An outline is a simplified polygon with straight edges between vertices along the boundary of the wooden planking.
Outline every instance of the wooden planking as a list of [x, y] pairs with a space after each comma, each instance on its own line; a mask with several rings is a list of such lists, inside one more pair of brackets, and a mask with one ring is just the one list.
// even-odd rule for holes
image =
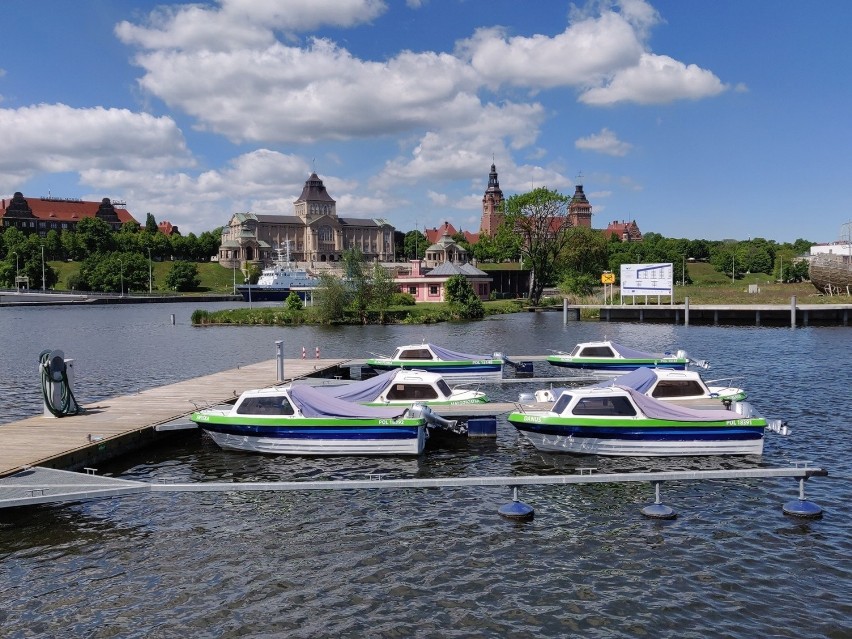
[[[47, 465], [53, 460], [76, 458], [80, 463], [110, 442], [125, 438], [146, 439], [156, 425], [187, 417], [196, 408], [231, 401], [246, 389], [276, 385], [277, 361], [273, 359], [197, 378], [108, 399], [92, 404], [83, 404], [85, 413], [59, 418], [37, 416], [0, 426], [0, 477], [30, 466]], [[348, 360], [328, 359], [284, 360], [285, 381], [335, 369]]]

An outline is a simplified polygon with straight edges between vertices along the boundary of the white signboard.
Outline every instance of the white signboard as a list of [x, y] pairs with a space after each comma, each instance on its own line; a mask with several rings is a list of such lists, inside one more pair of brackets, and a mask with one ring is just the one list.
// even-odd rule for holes
[[673, 296], [673, 263], [654, 263], [652, 264], [622, 264], [620, 274], [621, 296], [647, 296], [651, 295], [666, 296]]

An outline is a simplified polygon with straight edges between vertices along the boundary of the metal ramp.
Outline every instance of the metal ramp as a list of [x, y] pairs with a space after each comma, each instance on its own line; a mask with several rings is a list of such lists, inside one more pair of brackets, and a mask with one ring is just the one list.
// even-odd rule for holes
[[363, 480], [333, 480], [277, 482], [215, 482], [171, 483], [165, 480], [158, 483], [134, 481], [96, 475], [91, 468], [82, 473], [35, 467], [21, 471], [11, 476], [0, 479], [0, 508], [78, 501], [144, 493], [283, 491], [465, 487], [482, 486], [510, 487], [517, 491], [518, 486], [535, 485], [647, 482], [655, 486], [659, 502], [659, 486], [660, 482], [679, 481], [757, 478], [793, 478], [800, 481], [800, 500], [804, 501], [803, 482], [811, 477], [826, 476], [828, 472], [802, 461], [801, 465], [783, 468], [768, 468], [713, 470], [618, 473], [595, 473], [593, 468], [580, 468], [577, 473], [568, 475], [547, 475], [440, 478], [386, 479], [384, 475], [369, 475]]

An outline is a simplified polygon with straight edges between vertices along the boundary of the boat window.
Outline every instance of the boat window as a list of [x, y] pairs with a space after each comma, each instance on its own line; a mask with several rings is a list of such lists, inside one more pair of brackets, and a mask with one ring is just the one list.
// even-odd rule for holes
[[237, 414], [254, 415], [294, 415], [294, 410], [286, 396], [259, 396], [245, 398], [237, 409]]
[[451, 396], [452, 390], [444, 379], [439, 379], [437, 382], [437, 387], [445, 397]]
[[600, 397], [580, 398], [572, 411], [574, 415], [620, 416], [635, 416], [636, 412], [629, 400], [625, 397], [621, 396], [614, 396], [610, 397]]
[[427, 349], [408, 349], [402, 351], [399, 356], [399, 360], [432, 360], [433, 358], [432, 353]]
[[682, 397], [699, 396], [704, 395], [704, 390], [698, 382], [694, 380], [661, 380], [654, 389], [652, 393], [653, 397], [661, 398]]
[[388, 400], [410, 400], [408, 401], [436, 399], [439, 396], [432, 386], [424, 384], [393, 384], [388, 391], [386, 396]]
[[551, 410], [555, 413], [560, 414], [565, 411], [572, 398], [568, 393], [563, 393], [555, 403]]
[[614, 354], [610, 347], [606, 346], [590, 346], [582, 349], [580, 356], [585, 357], [599, 357], [610, 358], [614, 357]]

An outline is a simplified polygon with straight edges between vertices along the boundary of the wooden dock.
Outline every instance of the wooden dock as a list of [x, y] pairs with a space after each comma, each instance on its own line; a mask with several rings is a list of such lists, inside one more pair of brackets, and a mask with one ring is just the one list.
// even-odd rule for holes
[[165, 435], [156, 431], [157, 426], [188, 417], [195, 408], [232, 401], [246, 389], [270, 386], [304, 377], [338, 374], [344, 359], [284, 360], [284, 382], [277, 381], [277, 360], [274, 359], [205, 376], [108, 399], [92, 404], [82, 404], [85, 412], [60, 418], [37, 416], [0, 426], [0, 478], [32, 466], [72, 470], [78, 470], [145, 446]]

